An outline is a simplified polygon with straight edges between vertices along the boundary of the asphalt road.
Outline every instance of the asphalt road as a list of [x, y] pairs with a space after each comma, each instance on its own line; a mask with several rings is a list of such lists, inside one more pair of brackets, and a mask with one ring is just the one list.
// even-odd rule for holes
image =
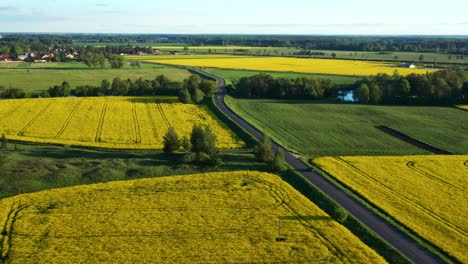
[[[273, 149], [281, 148], [284, 150], [286, 162], [292, 167], [299, 172], [313, 184], [330, 197], [377, 234], [386, 241], [415, 263], [422, 263], [426, 264], [433, 263], [444, 263], [441, 259], [431, 253], [421, 246], [416, 242], [354, 199], [319, 174], [312, 171], [306, 164], [296, 157], [286, 149], [273, 141]], [[263, 134], [253, 126], [230, 109], [224, 102], [225, 90], [225, 81], [218, 77], [196, 69], [191, 70], [211, 77], [217, 80], [220, 87], [219, 91], [215, 95], [215, 103], [221, 111], [256, 138], [262, 140]]]

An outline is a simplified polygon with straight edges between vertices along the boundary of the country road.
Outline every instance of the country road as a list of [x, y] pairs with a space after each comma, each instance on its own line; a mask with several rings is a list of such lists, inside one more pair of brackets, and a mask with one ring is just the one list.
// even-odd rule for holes
[[[344, 208], [351, 214], [386, 241], [403, 254], [414, 263], [422, 263], [426, 264], [433, 263], [444, 263], [441, 259], [425, 249], [412, 239], [402, 232], [397, 229], [350, 196], [320, 175], [312, 170], [306, 164], [296, 157], [285, 148], [273, 141], [272, 144], [275, 151], [279, 148], [283, 149], [285, 154], [285, 160], [289, 165], [300, 173], [314, 185]], [[215, 95], [215, 103], [220, 110], [240, 126], [256, 138], [262, 140], [263, 134], [253, 126], [230, 109], [224, 102], [225, 90], [225, 81], [219, 77], [197, 69], [191, 68], [190, 70], [217, 80], [220, 88]]]

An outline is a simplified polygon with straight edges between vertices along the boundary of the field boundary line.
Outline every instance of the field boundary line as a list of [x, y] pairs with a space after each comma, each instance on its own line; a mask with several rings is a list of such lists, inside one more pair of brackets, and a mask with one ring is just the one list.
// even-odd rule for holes
[[25, 132], [38, 120], [41, 115], [47, 111], [55, 100], [51, 100], [41, 111], [32, 118], [18, 134], [18, 136], [24, 136]]
[[82, 102], [82, 100], [78, 101], [72, 110], [64, 123], [61, 128], [57, 133], [54, 138], [56, 138], [60, 137], [68, 126]]
[[433, 213], [430, 210], [406, 197], [393, 190], [389, 187], [379, 181], [369, 174], [363, 171], [352, 164], [345, 160], [340, 157], [333, 158], [340, 162], [350, 169], [355, 171], [371, 181], [375, 183], [383, 188], [388, 190], [392, 195], [394, 195], [402, 200], [407, 202], [413, 205], [415, 209], [418, 209], [424, 213], [438, 222], [442, 222], [445, 226], [460, 234], [461, 236], [466, 237], [465, 231], [460, 229], [460, 228], [444, 218], [443, 217]]
[[100, 117], [97, 129], [95, 138], [95, 142], [101, 142], [101, 136], [103, 127], [106, 114], [108, 105], [108, 98], [106, 98], [104, 104], [102, 108]]
[[134, 124], [135, 134], [135, 143], [139, 144], [140, 142], [141, 144], [141, 131], [140, 126], [136, 109], [136, 101], [137, 100], [133, 99], [132, 106], [132, 111]]

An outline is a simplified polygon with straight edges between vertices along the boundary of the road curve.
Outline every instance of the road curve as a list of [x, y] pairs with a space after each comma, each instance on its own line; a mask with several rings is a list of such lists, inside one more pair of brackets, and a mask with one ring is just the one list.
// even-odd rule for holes
[[[433, 263], [444, 263], [441, 259], [425, 249], [416, 242], [367, 208], [323, 177], [319, 174], [311, 170], [310, 167], [303, 162], [282, 146], [273, 141], [272, 144], [275, 151], [279, 148], [283, 149], [285, 155], [285, 159], [288, 164], [300, 173], [314, 185], [340, 205], [360, 221], [403, 254], [414, 263], [422, 263], [426, 264]], [[217, 80], [220, 88], [215, 95], [215, 103], [220, 110], [240, 126], [256, 138], [261, 140], [263, 136], [261, 132], [238, 115], [227, 106], [224, 101], [225, 91], [225, 80], [219, 77], [191, 67], [190, 70]]]

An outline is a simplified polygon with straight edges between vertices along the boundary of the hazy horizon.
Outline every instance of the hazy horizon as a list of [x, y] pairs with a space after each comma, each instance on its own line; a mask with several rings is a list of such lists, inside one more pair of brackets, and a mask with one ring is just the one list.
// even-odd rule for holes
[[222, 3], [212, 0], [200, 0], [196, 2], [184, 1], [173, 2], [167, 1], [151, 1], [141, 0], [131, 1], [87, 0], [76, 2], [57, 0], [44, 0], [39, 2], [32, 0], [22, 0], [6, 4], [0, 4], [0, 31], [7, 33], [54, 33], [149, 34], [190, 34], [251, 35], [310, 35], [399, 36], [403, 35], [432, 36], [468, 36], [468, 20], [466, 13], [468, 2], [457, 0], [449, 0], [440, 5], [431, 5], [424, 1], [417, 0], [410, 2], [395, 0], [389, 5], [384, 5], [368, 0], [359, 0], [352, 2], [334, 0], [318, 3], [302, 0], [290, 0], [287, 4], [279, 5], [264, 0], [256, 1], [239, 0], [235, 2]]

